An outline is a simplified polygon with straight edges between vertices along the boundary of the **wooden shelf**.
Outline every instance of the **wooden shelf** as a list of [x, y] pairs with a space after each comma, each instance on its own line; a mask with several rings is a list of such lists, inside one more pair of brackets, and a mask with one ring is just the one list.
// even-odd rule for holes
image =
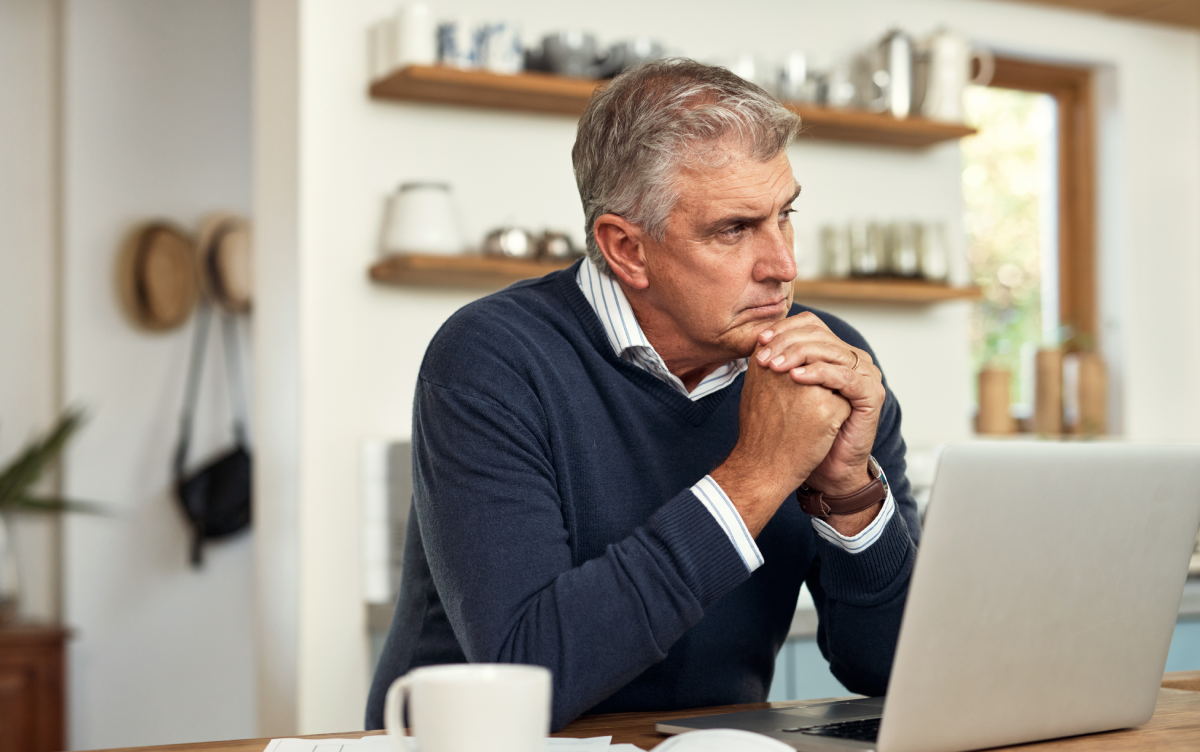
[[981, 297], [981, 291], [976, 287], [957, 287], [918, 280], [888, 279], [816, 279], [812, 280], [797, 280], [794, 284], [794, 296], [797, 301], [818, 300], [877, 303], [926, 304], [956, 300], [969, 300]]
[[579, 116], [584, 110], [595, 88], [603, 82], [592, 80], [571, 78], [536, 72], [528, 72], [512, 75], [437, 66], [408, 66], [374, 82], [369, 89], [372, 98], [447, 104]]
[[[370, 87], [370, 95], [377, 99], [424, 102], [578, 116], [583, 112], [593, 92], [603, 81], [569, 78], [543, 73], [531, 72], [509, 75], [436, 66], [408, 66], [376, 81]], [[795, 103], [786, 103], [788, 107], [800, 115], [804, 124], [801, 141], [807, 138], [917, 148], [924, 147], [974, 134], [975, 130], [965, 125], [946, 123], [919, 118], [897, 119], [889, 115], [855, 110], [827, 108]]]
[[571, 262], [543, 263], [533, 261], [476, 255], [449, 256], [414, 254], [388, 256], [375, 263], [369, 270], [371, 280], [387, 284], [447, 287], [496, 290], [521, 280], [543, 276], [552, 271], [566, 267]]
[[[570, 262], [543, 263], [531, 261], [474, 255], [450, 256], [408, 254], [389, 256], [375, 263], [369, 270], [370, 279], [383, 284], [496, 290], [523, 279], [534, 278], [568, 266]], [[958, 288], [921, 281], [881, 279], [863, 280], [828, 279], [824, 280], [798, 280], [795, 284], [795, 296], [799, 301], [818, 300], [902, 304], [927, 304], [952, 300], [978, 298], [980, 294], [978, 287]]]
[[948, 123], [915, 117], [899, 119], [886, 114], [855, 110], [829, 108], [795, 103], [784, 103], [788, 108], [800, 115], [803, 125], [799, 141], [803, 142], [807, 138], [880, 145], [921, 148], [975, 134], [977, 130], [962, 124]]

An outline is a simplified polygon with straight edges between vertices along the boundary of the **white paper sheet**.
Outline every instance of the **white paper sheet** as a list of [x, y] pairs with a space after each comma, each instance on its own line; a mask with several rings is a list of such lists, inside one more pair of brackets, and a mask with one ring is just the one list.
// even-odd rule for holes
[[[373, 735], [355, 739], [346, 738], [328, 739], [281, 738], [271, 740], [263, 752], [396, 752], [389, 737], [385, 735]], [[617, 750], [621, 752], [642, 752], [632, 745], [618, 745], [610, 746], [611, 736], [580, 739], [566, 738], [546, 738], [546, 752], [585, 752], [591, 750]], [[410, 752], [419, 752], [419, 746], [414, 738], [405, 738], [406, 745]]]

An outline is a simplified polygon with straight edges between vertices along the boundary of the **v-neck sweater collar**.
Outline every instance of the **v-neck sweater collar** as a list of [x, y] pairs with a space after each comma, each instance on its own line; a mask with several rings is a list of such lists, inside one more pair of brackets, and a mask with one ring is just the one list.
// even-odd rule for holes
[[695, 401], [689, 399], [672, 386], [639, 367], [620, 358], [614, 349], [606, 331], [594, 309], [576, 283], [576, 275], [582, 260], [565, 269], [554, 273], [556, 287], [574, 313], [583, 331], [598, 353], [630, 381], [653, 396], [693, 425], [699, 425], [712, 415], [730, 394], [740, 395], [743, 376], [739, 375], [729, 386]]

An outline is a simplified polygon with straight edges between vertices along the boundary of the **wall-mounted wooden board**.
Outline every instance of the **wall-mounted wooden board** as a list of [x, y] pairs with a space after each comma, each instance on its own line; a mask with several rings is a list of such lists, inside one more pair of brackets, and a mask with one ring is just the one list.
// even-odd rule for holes
[[[432, 103], [578, 116], [583, 112], [595, 88], [602, 85], [601, 81], [568, 78], [544, 73], [531, 72], [509, 75], [437, 66], [408, 66], [370, 85], [370, 94], [374, 99]], [[859, 143], [918, 148], [956, 139], [975, 133], [974, 129], [961, 124], [945, 123], [919, 118], [898, 119], [886, 114], [844, 109], [827, 108], [788, 102], [788, 107], [800, 115], [804, 123], [802, 142], [809, 139], [823, 139]]]
[[[384, 284], [496, 290], [520, 280], [542, 276], [554, 270], [567, 267], [569, 262], [543, 263], [534, 261], [474, 255], [449, 256], [406, 254], [388, 256], [374, 264], [369, 271], [370, 279]], [[799, 301], [818, 300], [903, 304], [926, 304], [954, 300], [979, 298], [980, 290], [974, 287], [961, 288], [915, 280], [877, 279], [825, 279], [821, 280], [796, 280], [795, 297]]]
[[539, 277], [557, 269], [564, 268], [570, 263], [542, 263], [534, 261], [475, 255], [450, 256], [411, 254], [387, 256], [376, 263], [368, 270], [371, 280], [387, 284], [496, 290], [523, 279]]

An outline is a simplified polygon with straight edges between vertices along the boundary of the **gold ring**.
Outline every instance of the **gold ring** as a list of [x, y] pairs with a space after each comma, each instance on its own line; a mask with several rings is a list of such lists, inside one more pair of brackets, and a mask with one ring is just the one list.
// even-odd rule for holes
[[859, 363], [859, 355], [856, 350], [852, 352], [854, 352], [855, 360], [851, 370], [856, 370]]

